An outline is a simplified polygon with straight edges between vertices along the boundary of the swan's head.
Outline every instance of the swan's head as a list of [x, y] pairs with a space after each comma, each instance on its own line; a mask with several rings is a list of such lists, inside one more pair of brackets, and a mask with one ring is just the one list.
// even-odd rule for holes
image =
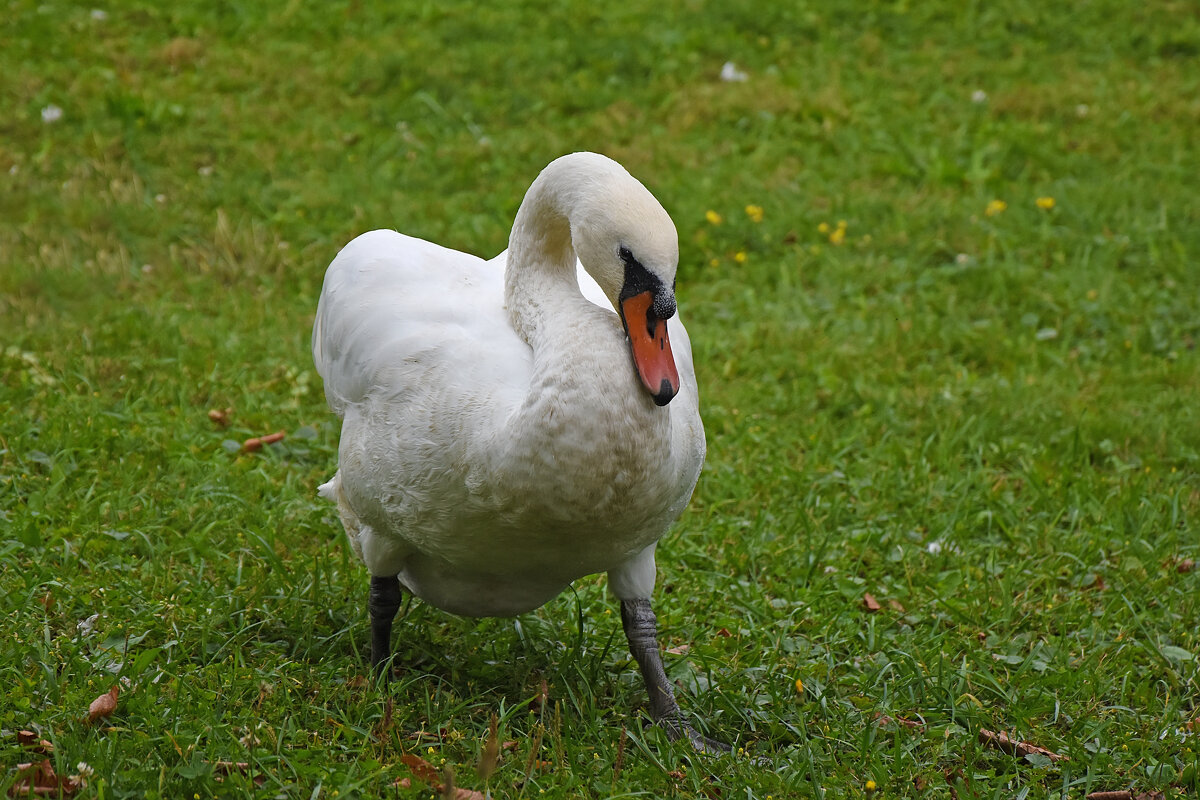
[[679, 391], [680, 381], [667, 333], [667, 320], [676, 314], [675, 279], [678, 261], [678, 242], [676, 230], [670, 217], [650, 192], [621, 168], [619, 173], [608, 173], [589, 191], [583, 192], [583, 207], [570, 217], [572, 243], [582, 265], [605, 292], [622, 319], [639, 377], [657, 405], [666, 405]]

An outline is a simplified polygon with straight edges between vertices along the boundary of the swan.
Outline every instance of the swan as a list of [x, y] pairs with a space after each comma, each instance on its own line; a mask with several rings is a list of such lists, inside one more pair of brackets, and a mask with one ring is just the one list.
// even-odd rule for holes
[[701, 736], [682, 716], [663, 668], [650, 598], [655, 584], [655, 544], [689, 504], [706, 449], [689, 338], [676, 310], [677, 233], [670, 217], [650, 192], [615, 161], [595, 153], [576, 153], [553, 160], [529, 187], [513, 222], [508, 249], [489, 261], [386, 229], [363, 233], [340, 250], [326, 272], [313, 328], [312, 353], [329, 405], [342, 422], [336, 474], [318, 492], [335, 503], [351, 546], [370, 572], [369, 605], [372, 665], [389, 674], [392, 624], [404, 591], [440, 609], [463, 616], [514, 616], [542, 606], [578, 578], [604, 571], [620, 607], [624, 632], [647, 687], [651, 717], [674, 738], [686, 737], [699, 751], [727, 751], [729, 747]]

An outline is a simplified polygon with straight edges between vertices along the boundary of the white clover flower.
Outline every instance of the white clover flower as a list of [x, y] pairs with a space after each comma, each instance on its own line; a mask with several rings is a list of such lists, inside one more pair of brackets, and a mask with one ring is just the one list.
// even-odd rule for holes
[[89, 12], [92, 19], [98, 21], [102, 21], [106, 20], [108, 16], [107, 12], [101, 9], [93, 9]]
[[739, 70], [733, 62], [727, 62], [721, 67], [720, 80], [727, 82], [744, 82], [748, 80], [749, 76], [746, 72]]
[[44, 123], [50, 124], [59, 121], [63, 116], [63, 110], [55, 104], [49, 104], [41, 110], [41, 116]]
[[976, 104], [982, 104], [987, 102], [988, 96], [986, 92], [981, 89], [976, 89], [971, 96], [971, 101]]

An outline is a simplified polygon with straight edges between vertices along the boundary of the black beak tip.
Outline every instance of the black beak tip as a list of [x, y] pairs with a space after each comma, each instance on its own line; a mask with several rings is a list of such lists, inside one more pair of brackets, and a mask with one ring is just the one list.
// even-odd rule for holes
[[672, 400], [676, 393], [675, 389], [673, 388], [668, 380], [664, 378], [661, 383], [659, 391], [652, 396], [656, 405], [661, 407], [666, 405]]

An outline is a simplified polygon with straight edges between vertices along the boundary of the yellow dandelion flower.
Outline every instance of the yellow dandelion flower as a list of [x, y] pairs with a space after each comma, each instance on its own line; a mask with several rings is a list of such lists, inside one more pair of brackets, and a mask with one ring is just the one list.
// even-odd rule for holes
[[1039, 209], [1046, 210], [1052, 210], [1055, 206], [1055, 199], [1051, 196], [1041, 196], [1036, 199], [1036, 204]]
[[840, 246], [844, 242], [846, 235], [846, 228], [839, 227], [830, 233], [828, 238], [829, 238], [830, 243], [836, 246]]
[[826, 234], [830, 231], [830, 226], [825, 222], [821, 222], [817, 228], [818, 232], [822, 234]]
[[872, 780], [868, 780], [865, 784], [865, 789], [868, 793], [872, 793], [877, 789], [876, 783]]
[[837, 223], [837, 228], [843, 230], [847, 228], [847, 222], [843, 219], [839, 219]]
[[795, 681], [795, 688], [797, 693], [803, 693], [804, 687], [801, 679], [797, 678]]
[[764, 209], [760, 206], [751, 204], [745, 207], [745, 212], [752, 222], [757, 223], [761, 223], [764, 216]]
[[1003, 200], [995, 199], [989, 202], [984, 210], [988, 217], [995, 216], [1005, 211], [1007, 207], [1007, 203]]
[[427, 748], [427, 754], [431, 755], [435, 753], [435, 748], [431, 746]]
[[720, 225], [723, 220], [720, 214], [715, 211], [710, 209], [705, 212], [705, 217], [708, 223], [712, 225]]
[[736, 262], [740, 264], [745, 263], [747, 259], [747, 254], [743, 251], [739, 251], [734, 254], [733, 258]]

